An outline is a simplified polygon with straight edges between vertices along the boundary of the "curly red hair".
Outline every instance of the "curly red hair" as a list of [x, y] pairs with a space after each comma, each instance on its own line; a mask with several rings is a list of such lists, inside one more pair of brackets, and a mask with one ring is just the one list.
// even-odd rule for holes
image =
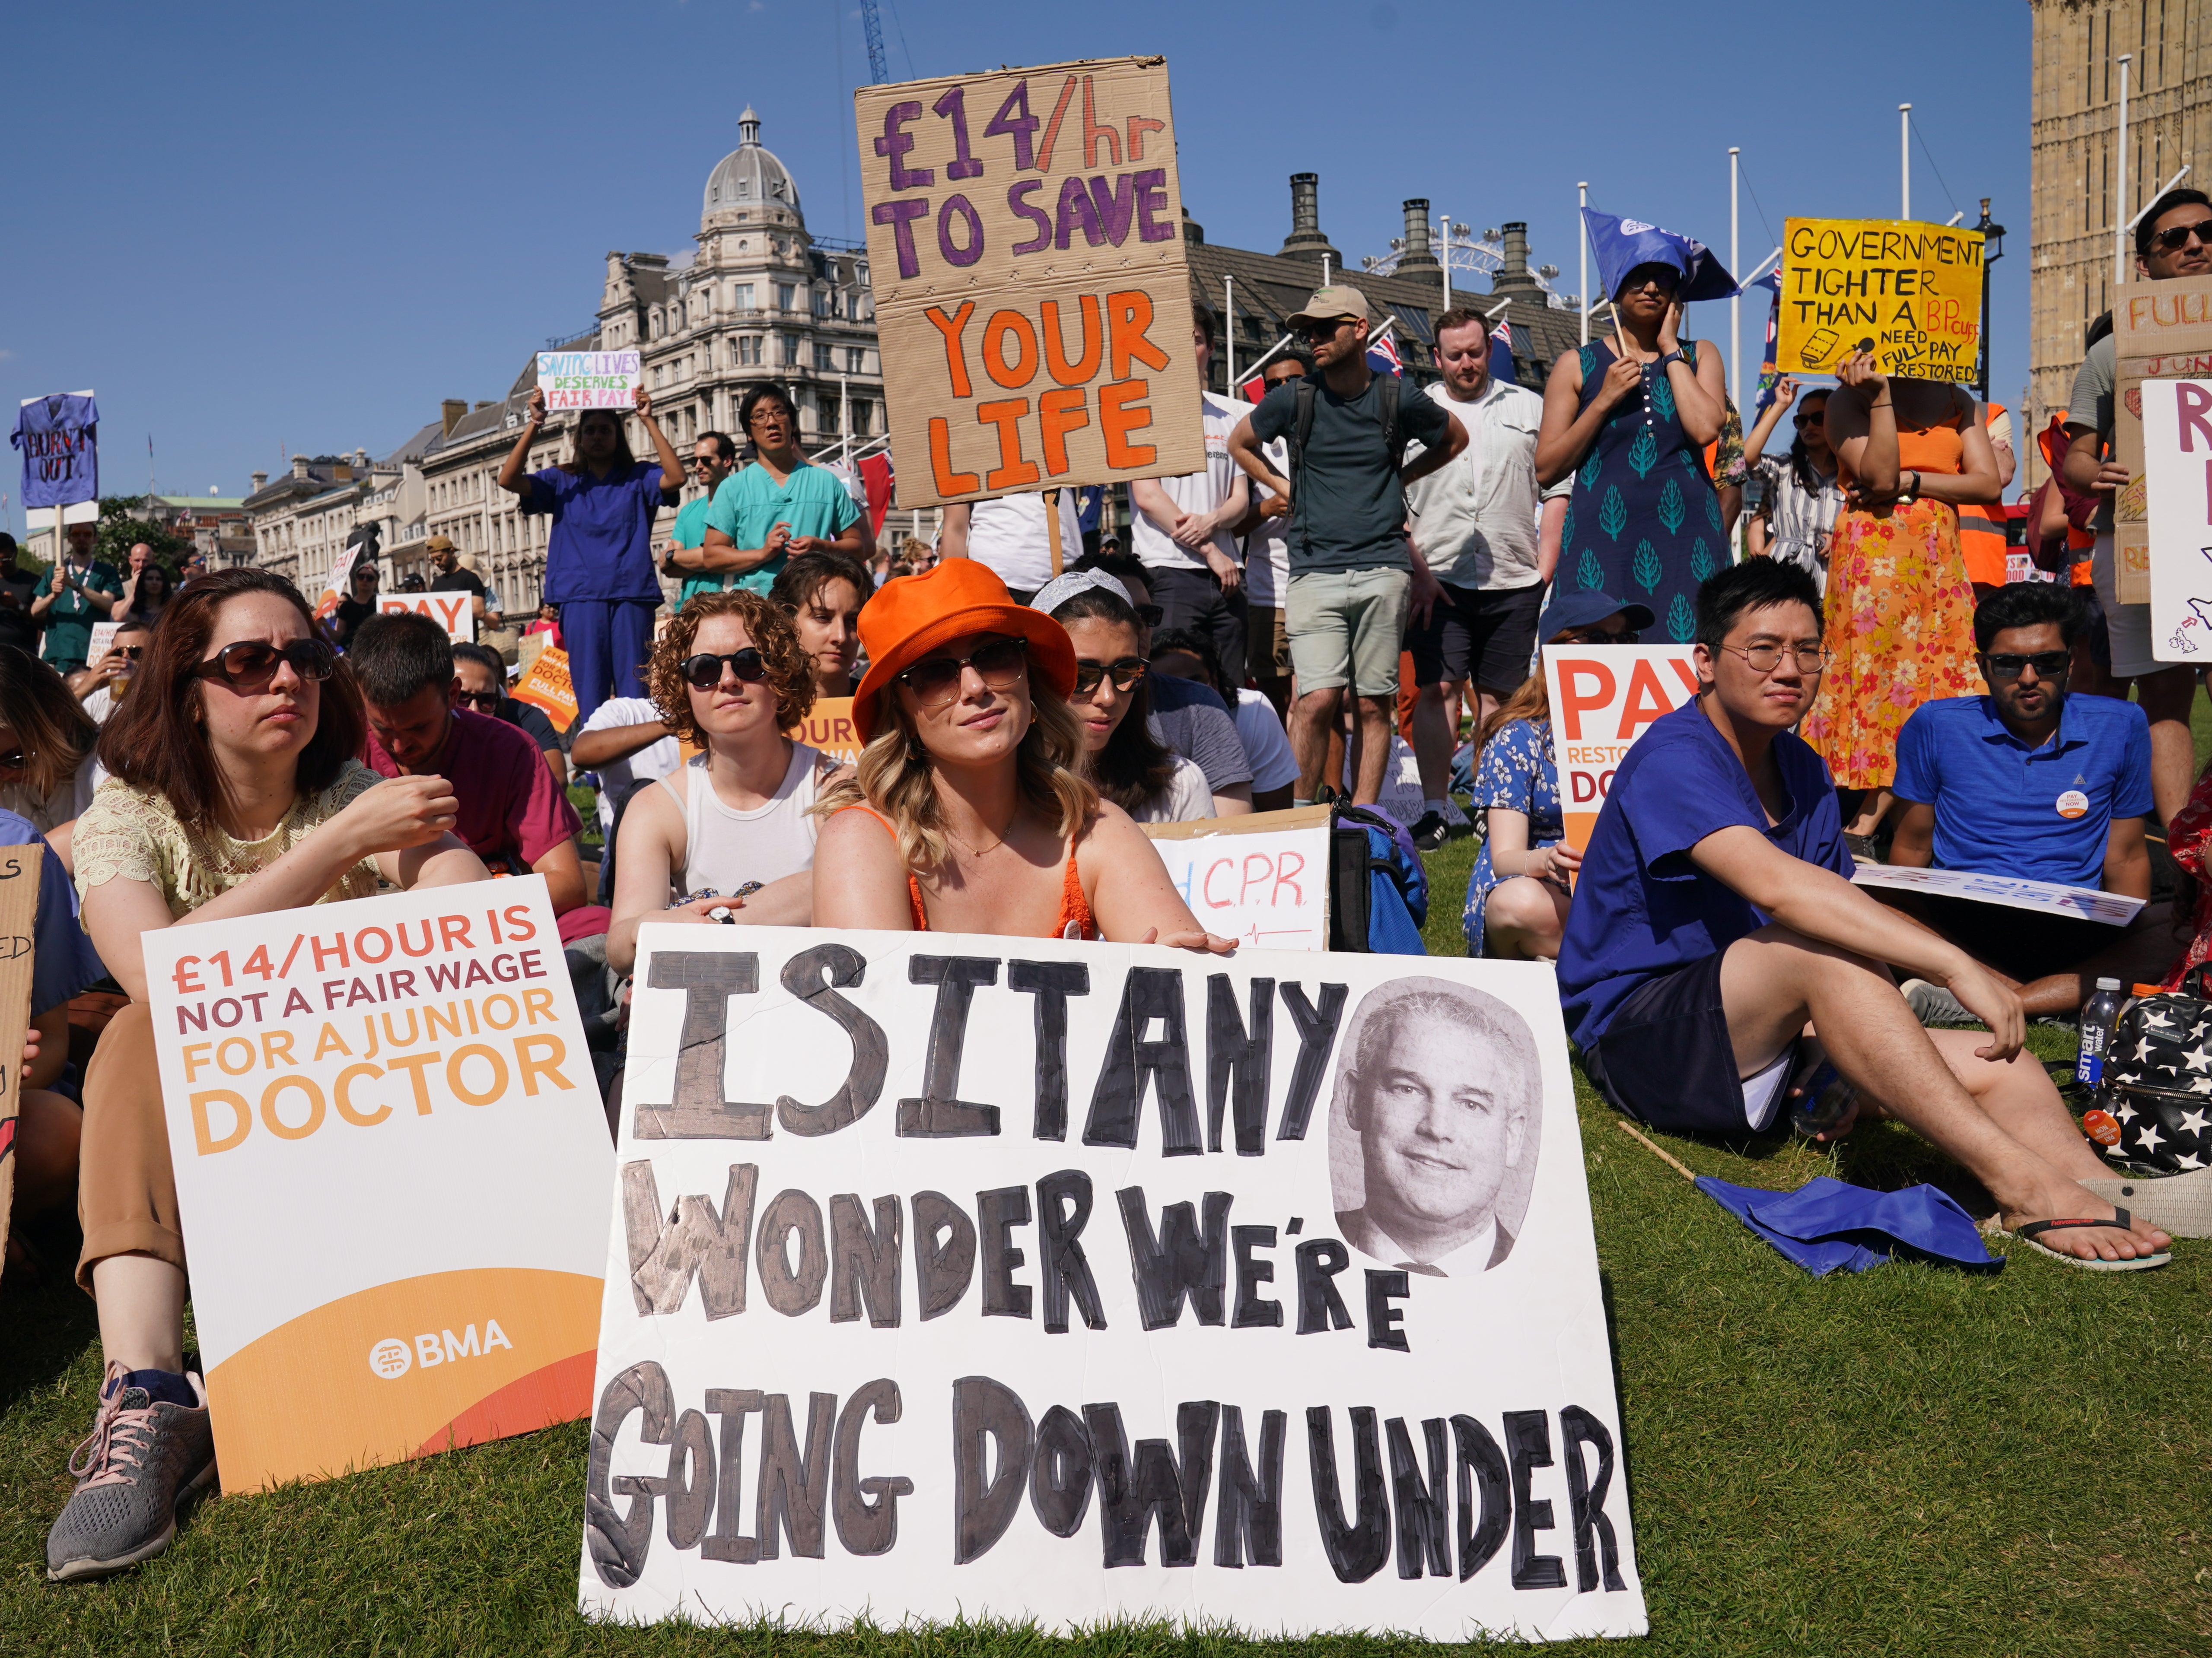
[[679, 610], [655, 644], [646, 666], [647, 694], [681, 742], [702, 747], [705, 740], [696, 723], [681, 665], [692, 655], [700, 626], [706, 620], [719, 616], [732, 616], [742, 623], [767, 667], [767, 682], [775, 694], [778, 728], [787, 731], [805, 718], [815, 701], [812, 656], [800, 646], [791, 616], [765, 596], [745, 589], [696, 594]]

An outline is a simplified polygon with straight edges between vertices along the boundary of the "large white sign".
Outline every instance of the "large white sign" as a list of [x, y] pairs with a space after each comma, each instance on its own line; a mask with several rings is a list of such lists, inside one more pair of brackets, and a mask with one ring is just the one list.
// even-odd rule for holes
[[475, 593], [467, 590], [380, 595], [379, 607], [380, 613], [413, 613], [427, 616], [444, 628], [454, 642], [472, 642], [476, 637]]
[[627, 411], [634, 406], [635, 388], [642, 382], [641, 351], [554, 350], [538, 352], [537, 384], [545, 395], [548, 410], [611, 409]]
[[610, 1619], [1030, 1619], [1057, 1631], [1107, 1619], [1160, 1616], [1266, 1636], [1353, 1630], [1555, 1637], [1644, 1631], [1620, 1420], [1555, 978], [1544, 964], [1256, 951], [1220, 959], [1161, 949], [994, 937], [649, 926], [641, 932], [580, 1566], [583, 1608]]
[[2146, 379], [2139, 385], [2149, 546], [2151, 622], [2160, 659], [2200, 665], [2212, 662], [2212, 380]]
[[604, 1113], [544, 878], [534, 876], [165, 928], [143, 936], [165, 1110], [223, 1489], [247, 1491], [516, 1433], [586, 1414], [589, 1401], [610, 1164]]
[[1863, 863], [1858, 864], [1852, 878], [1857, 884], [1969, 899], [2124, 926], [2132, 922], [2147, 901], [2124, 896], [1990, 873]]

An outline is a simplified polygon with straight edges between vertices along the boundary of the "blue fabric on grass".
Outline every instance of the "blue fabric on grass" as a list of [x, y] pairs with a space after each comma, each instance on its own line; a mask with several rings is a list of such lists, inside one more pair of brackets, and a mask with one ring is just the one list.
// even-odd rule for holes
[[1695, 1184], [1789, 1260], [1819, 1278], [1839, 1269], [1862, 1272], [1893, 1257], [1949, 1264], [1971, 1271], [2001, 1271], [2004, 1259], [1989, 1253], [1973, 1221], [1954, 1199], [1925, 1183], [1892, 1192], [1875, 1192], [1820, 1175], [1788, 1194], [1741, 1186], [1702, 1175]]

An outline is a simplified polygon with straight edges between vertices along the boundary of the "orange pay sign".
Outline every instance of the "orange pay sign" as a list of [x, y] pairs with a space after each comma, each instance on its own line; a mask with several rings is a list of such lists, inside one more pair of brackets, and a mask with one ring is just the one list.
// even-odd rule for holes
[[901, 504], [922, 507], [1051, 487], [1190, 473], [1206, 465], [1190, 290], [1164, 59], [1112, 59], [860, 88], [855, 96], [873, 287]]
[[558, 730], [566, 731], [576, 719], [577, 705], [570, 677], [568, 658], [564, 651], [549, 646], [542, 650], [513, 691], [515, 699], [542, 709]]
[[1586, 847], [1614, 774], [1632, 744], [1651, 724], [1695, 696], [1698, 681], [1691, 646], [1638, 647], [1590, 645], [1547, 645], [1544, 649], [1553, 750], [1566, 842], [1578, 852]]

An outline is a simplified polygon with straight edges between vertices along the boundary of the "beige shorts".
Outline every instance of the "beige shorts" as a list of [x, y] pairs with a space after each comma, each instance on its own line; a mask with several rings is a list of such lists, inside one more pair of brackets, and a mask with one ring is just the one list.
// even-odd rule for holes
[[1399, 689], [1401, 653], [1412, 584], [1410, 571], [1385, 568], [1293, 575], [1289, 585], [1287, 614], [1291, 654], [1300, 694], [1351, 685], [1358, 695], [1395, 698]]

